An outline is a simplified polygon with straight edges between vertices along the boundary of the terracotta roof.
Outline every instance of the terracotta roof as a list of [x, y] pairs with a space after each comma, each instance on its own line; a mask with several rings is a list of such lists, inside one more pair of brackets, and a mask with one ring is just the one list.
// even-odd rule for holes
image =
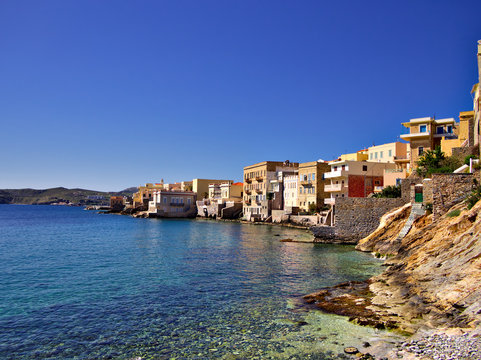
[[242, 182], [238, 182], [236, 183], [231, 184], [234, 185], [238, 185], [243, 186], [243, 183]]

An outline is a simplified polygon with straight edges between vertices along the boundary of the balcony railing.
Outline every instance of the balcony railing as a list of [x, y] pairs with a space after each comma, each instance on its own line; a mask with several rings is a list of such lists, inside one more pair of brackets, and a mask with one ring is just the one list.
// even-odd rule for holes
[[300, 184], [303, 186], [312, 186], [313, 184], [314, 183], [310, 180], [303, 180], [299, 182], [301, 183]]
[[245, 182], [247, 183], [251, 183], [252, 182], [252, 178], [245, 178]]
[[249, 189], [245, 189], [245, 193], [247, 194], [251, 194], [251, 190]]
[[264, 179], [264, 177], [262, 176], [257, 176], [255, 177], [256, 181], [263, 181]]
[[262, 193], [263, 191], [263, 189], [259, 188], [258, 188], [254, 190], [258, 193]]

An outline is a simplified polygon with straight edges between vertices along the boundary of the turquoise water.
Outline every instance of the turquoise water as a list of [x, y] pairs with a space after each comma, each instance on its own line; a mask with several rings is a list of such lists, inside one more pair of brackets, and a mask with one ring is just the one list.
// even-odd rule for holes
[[296, 311], [295, 303], [299, 296], [346, 280], [362, 280], [380, 272], [380, 262], [369, 255], [353, 251], [353, 247], [280, 242], [282, 238], [297, 238], [309, 235], [298, 230], [274, 227], [190, 220], [135, 219], [127, 216], [105, 215], [69, 207], [0, 205], [0, 359], [7, 359], [155, 359], [253, 359], [336, 358], [343, 345], [357, 344], [370, 337], [385, 336], [375, 330], [352, 325], [344, 318], [313, 311]]

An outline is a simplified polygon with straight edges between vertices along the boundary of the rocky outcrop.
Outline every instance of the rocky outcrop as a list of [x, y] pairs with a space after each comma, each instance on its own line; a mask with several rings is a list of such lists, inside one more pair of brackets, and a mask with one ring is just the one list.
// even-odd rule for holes
[[[413, 334], [420, 329], [431, 329], [441, 327], [452, 327], [475, 328], [481, 326], [481, 216], [477, 216], [481, 208], [481, 201], [469, 210], [462, 204], [458, 204], [436, 222], [432, 222], [432, 215], [425, 215], [415, 221], [409, 233], [400, 241], [396, 241], [397, 235], [409, 215], [409, 207], [400, 208], [383, 217], [384, 226], [379, 227], [375, 232], [360, 242], [357, 248], [364, 251], [372, 251], [392, 255], [386, 262], [387, 268], [381, 275], [371, 278], [368, 283], [369, 290], [362, 293], [345, 289], [343, 294], [326, 295], [325, 289], [321, 290], [318, 298], [312, 294], [305, 300], [314, 304], [332, 300], [347, 299], [352, 296], [358, 299], [357, 303], [365, 306], [366, 310], [374, 312], [372, 318], [380, 322]], [[323, 305], [319, 308], [329, 311], [328, 306]], [[460, 210], [459, 216], [452, 216], [458, 214], [452, 210]], [[353, 319], [363, 317], [352, 315]], [[347, 300], [345, 307], [351, 306]], [[361, 297], [366, 299], [363, 303]]]

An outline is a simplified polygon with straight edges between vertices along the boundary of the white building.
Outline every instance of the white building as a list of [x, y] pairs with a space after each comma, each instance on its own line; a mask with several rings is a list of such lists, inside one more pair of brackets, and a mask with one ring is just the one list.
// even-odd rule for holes
[[289, 175], [284, 177], [284, 210], [288, 207], [299, 207], [298, 200], [298, 191], [299, 177], [296, 175]]

